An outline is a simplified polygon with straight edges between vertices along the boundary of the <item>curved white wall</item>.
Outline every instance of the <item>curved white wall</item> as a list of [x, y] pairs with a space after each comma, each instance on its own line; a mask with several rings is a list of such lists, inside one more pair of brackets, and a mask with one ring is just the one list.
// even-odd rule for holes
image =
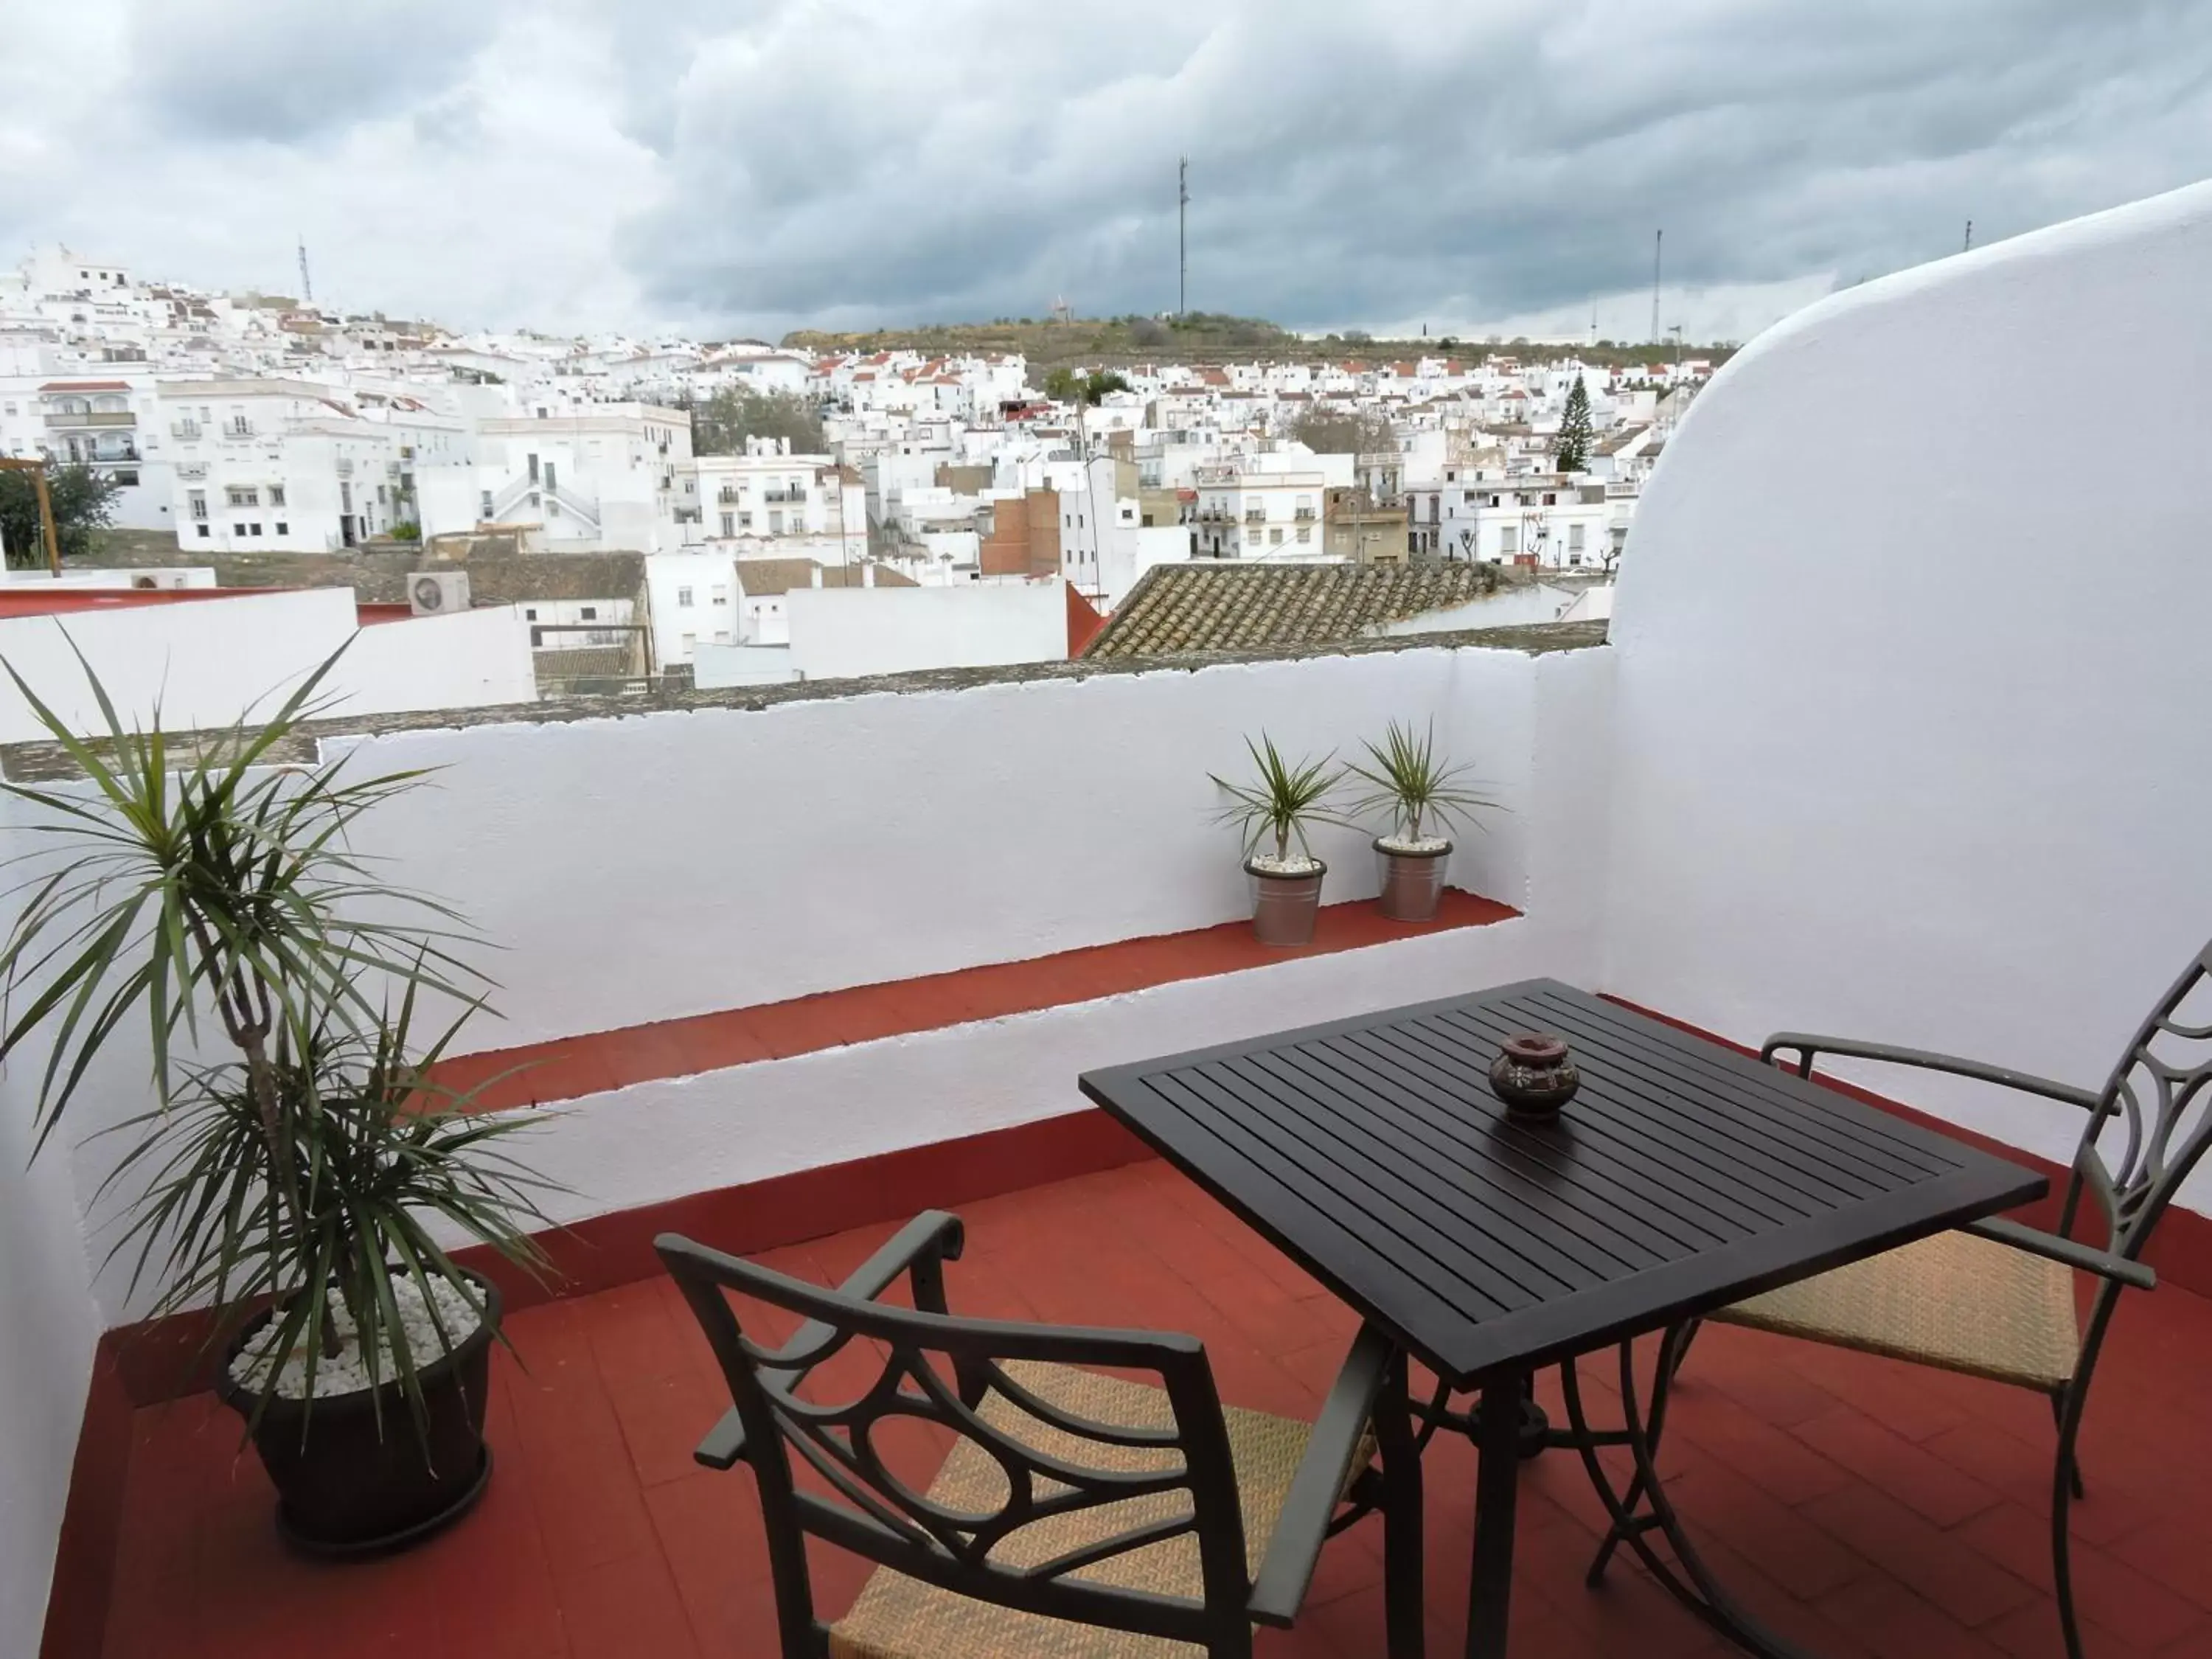
[[[1795, 1024], [1966, 1050], [2093, 1085], [2100, 1082], [2137, 1018], [2212, 928], [2212, 529], [2204, 513], [2205, 392], [2212, 366], [2212, 184], [2006, 242], [1834, 296], [1752, 343], [1699, 399], [1656, 471], [1626, 547], [1613, 629], [1618, 691], [1607, 989], [1744, 1039]], [[2079, 1129], [2076, 1115], [1996, 1102], [1892, 1070], [1884, 1087], [1991, 1133], [2063, 1158]]]

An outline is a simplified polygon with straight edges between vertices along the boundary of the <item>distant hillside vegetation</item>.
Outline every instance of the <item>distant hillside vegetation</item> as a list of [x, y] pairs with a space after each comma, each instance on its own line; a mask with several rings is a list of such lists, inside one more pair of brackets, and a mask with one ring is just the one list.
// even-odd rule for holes
[[[1671, 344], [1636, 344], [1602, 340], [1597, 345], [1443, 337], [1380, 340], [1358, 332], [1304, 337], [1264, 319], [1194, 312], [1179, 319], [1131, 316], [1064, 321], [1003, 318], [986, 323], [938, 324], [859, 332], [794, 331], [783, 337], [784, 347], [825, 355], [907, 349], [935, 356], [1018, 353], [1040, 369], [1060, 366], [1237, 361], [1408, 360], [1426, 355], [1480, 356], [1498, 351], [1534, 362], [1571, 357], [1607, 366], [1653, 365], [1672, 362], [1678, 349]], [[1680, 349], [1683, 356], [1719, 362], [1732, 354], [1734, 346], [1688, 344]]]

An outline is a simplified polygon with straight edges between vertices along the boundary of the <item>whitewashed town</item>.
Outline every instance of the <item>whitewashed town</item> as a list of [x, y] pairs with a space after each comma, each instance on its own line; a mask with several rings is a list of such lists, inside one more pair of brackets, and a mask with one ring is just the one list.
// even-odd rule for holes
[[[1440, 341], [1414, 355], [1353, 337], [1334, 353], [1037, 370], [1019, 353], [824, 350], [757, 342], [471, 333], [314, 303], [304, 247], [297, 295], [202, 291], [58, 245], [0, 272], [0, 455], [94, 478], [105, 526], [62, 560], [37, 523], [6, 550], [16, 604], [42, 587], [204, 591], [301, 613], [244, 629], [203, 606], [167, 614], [173, 676], [210, 678], [210, 704], [282, 669], [227, 642], [280, 637], [334, 642], [350, 624], [435, 619], [352, 652], [348, 693], [357, 712], [526, 701], [577, 690], [717, 688], [1056, 659], [1089, 650], [1158, 568], [1158, 603], [1193, 568], [1364, 568], [1343, 628], [1358, 635], [1601, 618], [1641, 484], [1713, 360], [1674, 354], [1608, 368], [1565, 348]], [[1230, 630], [1180, 642], [1187, 651], [1272, 642]], [[1172, 338], [1160, 319], [1141, 319], [1136, 340]]]

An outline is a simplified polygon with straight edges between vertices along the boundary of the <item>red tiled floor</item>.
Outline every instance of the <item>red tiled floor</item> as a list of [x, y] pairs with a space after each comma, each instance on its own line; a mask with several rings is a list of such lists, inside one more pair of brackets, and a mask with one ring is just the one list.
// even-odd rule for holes
[[848, 988], [787, 1000], [455, 1057], [435, 1067], [437, 1080], [457, 1093], [479, 1088], [467, 1108], [485, 1112], [570, 1099], [650, 1081], [1102, 998], [1305, 956], [1352, 950], [1416, 934], [1491, 924], [1518, 915], [1510, 906], [1448, 888], [1436, 919], [1422, 923], [1394, 922], [1365, 900], [1323, 907], [1310, 945], [1276, 950], [1257, 944], [1245, 921], [1076, 949], [1019, 962], [989, 964], [893, 982]]
[[[108, 1659], [264, 1659], [313, 1648], [333, 1659], [765, 1659], [775, 1650], [764, 1544], [747, 1476], [702, 1471], [687, 1454], [726, 1401], [705, 1345], [667, 1283], [656, 1279], [519, 1312], [508, 1322], [517, 1355], [497, 1357], [489, 1426], [497, 1472], [483, 1504], [451, 1533], [400, 1558], [337, 1567], [288, 1556], [269, 1527], [270, 1489], [229, 1414], [200, 1395], [137, 1413], [105, 1652]], [[1699, 1338], [1668, 1420], [1670, 1491], [1743, 1601], [1814, 1651], [1847, 1659], [1990, 1659], [2059, 1653], [2045, 1540], [2050, 1449], [2048, 1409], [2033, 1397], [1717, 1326]], [[990, 1316], [1183, 1328], [1204, 1338], [1231, 1402], [1310, 1414], [1334, 1371], [1351, 1320], [1316, 1284], [1161, 1164], [1147, 1161], [968, 1206], [969, 1254], [947, 1270], [953, 1305]], [[2095, 1656], [2212, 1656], [2212, 1593], [2203, 1587], [2212, 1522], [2199, 1498], [2212, 1459], [2191, 1391], [2212, 1355], [2212, 1307], [2171, 1285], [2124, 1310], [2108, 1347], [2084, 1443], [2091, 1496], [2076, 1508], [2077, 1580]], [[1525, 1469], [1513, 1626], [1520, 1659], [1637, 1655], [1694, 1659], [1729, 1651], [1626, 1563], [1595, 1592], [1580, 1577], [1601, 1519], [1577, 1463], [1555, 1454]], [[1331, 1544], [1299, 1629], [1259, 1638], [1273, 1659], [1363, 1659], [1381, 1650], [1379, 1522], [1370, 1520]], [[1449, 1436], [1431, 1446], [1426, 1469], [1431, 1651], [1450, 1655], [1464, 1631], [1474, 1453]], [[878, 1225], [769, 1252], [775, 1266], [823, 1281], [848, 1272], [890, 1231]], [[860, 1582], [860, 1567], [826, 1553], [817, 1581], [822, 1607], [834, 1613]], [[1614, 1407], [1606, 1365], [1585, 1366], [1585, 1390], [1601, 1418]]]

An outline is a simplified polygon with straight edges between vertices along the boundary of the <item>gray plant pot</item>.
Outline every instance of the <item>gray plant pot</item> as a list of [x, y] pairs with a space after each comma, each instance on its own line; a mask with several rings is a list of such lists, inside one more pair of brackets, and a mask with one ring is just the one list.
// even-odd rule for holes
[[1454, 847], [1448, 841], [1443, 848], [1429, 852], [1406, 852], [1391, 849], [1379, 837], [1374, 844], [1382, 865], [1382, 886], [1376, 904], [1383, 915], [1397, 921], [1416, 922], [1433, 920], [1439, 907], [1446, 866]]
[[1277, 947], [1303, 946], [1312, 942], [1326, 865], [1316, 860], [1313, 870], [1293, 875], [1279, 874], [1256, 868], [1248, 860], [1244, 867], [1254, 885], [1254, 936], [1262, 945]]

